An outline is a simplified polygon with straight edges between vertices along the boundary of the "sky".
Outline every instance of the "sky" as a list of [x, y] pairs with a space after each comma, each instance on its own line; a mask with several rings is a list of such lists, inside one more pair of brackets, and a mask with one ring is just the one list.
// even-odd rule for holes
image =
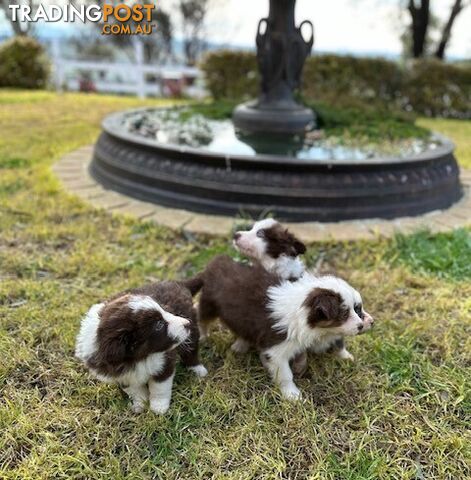
[[[401, 29], [410, 18], [401, 16], [399, 5], [407, 0], [297, 0], [296, 15], [297, 24], [306, 19], [312, 20], [315, 27], [315, 40], [314, 51], [362, 54], [400, 55], [402, 48], [400, 40]], [[231, 47], [253, 47], [258, 20], [268, 14], [268, 0], [210, 0], [211, 4], [207, 20], [206, 32], [208, 41]], [[453, 32], [453, 36], [447, 54], [449, 58], [471, 58], [471, 5], [458, 16]], [[441, 19], [447, 19], [453, 0], [430, 0], [434, 11]], [[178, 31], [178, 15], [174, 14], [178, 0], [158, 0], [157, 4], [170, 13]], [[63, 26], [48, 24], [47, 29], [54, 28], [70, 29], [70, 25]], [[8, 28], [0, 19], [0, 33]], [[54, 1], [42, 3], [59, 3]]]
[[[358, 53], [379, 51], [389, 54], [400, 54], [402, 49], [400, 40], [401, 28], [405, 23], [401, 20], [399, 4], [405, 0], [297, 0], [296, 15], [297, 24], [307, 18], [314, 23], [316, 35], [314, 48], [319, 51], [340, 51]], [[258, 20], [268, 14], [268, 0], [213, 0], [213, 6], [208, 23], [208, 30], [212, 32], [211, 39], [223, 43], [246, 45], [253, 45]], [[448, 52], [450, 56], [471, 58], [471, 6], [460, 14], [456, 22], [451, 43]], [[454, 0], [431, 0], [432, 7], [439, 17], [445, 19]]]

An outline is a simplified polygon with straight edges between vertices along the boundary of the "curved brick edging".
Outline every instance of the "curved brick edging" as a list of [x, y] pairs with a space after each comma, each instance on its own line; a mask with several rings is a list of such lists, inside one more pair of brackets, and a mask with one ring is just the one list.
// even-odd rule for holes
[[[53, 168], [66, 190], [98, 208], [104, 208], [112, 213], [127, 214], [148, 221], [152, 221], [175, 230], [184, 229], [192, 233], [225, 236], [229, 235], [237, 219], [232, 217], [200, 214], [183, 210], [168, 208], [135, 199], [104, 188], [89, 175], [88, 168], [93, 155], [93, 144], [79, 149], [64, 156]], [[346, 221], [331, 223], [310, 222], [304, 223], [286, 223], [294, 233], [306, 242], [334, 240], [350, 240], [373, 239], [379, 237], [390, 237], [396, 232], [410, 233], [421, 228], [428, 228], [434, 232], [450, 231], [455, 228], [471, 225], [471, 170], [462, 170], [460, 175], [463, 186], [464, 196], [460, 201], [447, 210], [433, 212], [417, 217], [404, 217], [389, 221], [377, 219]]]
[[352, 159], [336, 162], [326, 160], [300, 159], [288, 156], [259, 154], [253, 157], [237, 154], [222, 154], [191, 146], [160, 143], [122, 128], [126, 115], [134, 113], [130, 111], [111, 114], [104, 119], [102, 126], [103, 130], [96, 142], [90, 170], [91, 176], [105, 187], [142, 200], [176, 209], [182, 209], [204, 214], [233, 217], [242, 211], [254, 218], [269, 212], [286, 222], [333, 222], [359, 220], [374, 218], [391, 219], [410, 215], [417, 216], [436, 210], [449, 208], [463, 196], [459, 180], [459, 168], [453, 153], [454, 145], [447, 139], [441, 138], [440, 145], [417, 154], [410, 154], [404, 159], [375, 157], [365, 162], [358, 162]]

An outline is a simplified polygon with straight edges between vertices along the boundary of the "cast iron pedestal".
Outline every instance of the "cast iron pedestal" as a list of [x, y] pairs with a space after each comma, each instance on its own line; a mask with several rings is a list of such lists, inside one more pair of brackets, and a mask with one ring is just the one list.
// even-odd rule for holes
[[[304, 63], [312, 48], [314, 39], [312, 22], [305, 20], [299, 27], [295, 27], [294, 14], [296, 0], [270, 0], [269, 16], [260, 20], [256, 37], [257, 57], [261, 79], [261, 92], [257, 100], [240, 105], [234, 110], [233, 121], [236, 127], [245, 132], [258, 132], [296, 134], [302, 133], [314, 126], [315, 117], [313, 111], [295, 101], [294, 92], [300, 85], [302, 71]], [[311, 31], [309, 40], [305, 41], [301, 33], [304, 24], [310, 26]]]

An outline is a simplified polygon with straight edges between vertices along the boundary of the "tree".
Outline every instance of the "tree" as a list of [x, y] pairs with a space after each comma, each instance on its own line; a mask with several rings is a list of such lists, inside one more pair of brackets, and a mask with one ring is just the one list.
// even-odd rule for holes
[[182, 18], [183, 41], [183, 45], [186, 63], [189, 65], [194, 65], [202, 51], [206, 48], [206, 44], [203, 37], [204, 29], [204, 23], [208, 9], [208, 0], [180, 0], [179, 7]]
[[25, 22], [13, 21], [11, 14], [11, 10], [9, 9], [9, 5], [27, 5], [31, 8], [31, 12], [34, 13], [37, 9], [40, 3], [40, 0], [27, 0], [27, 2], [23, 2], [19, 0], [0, 0], [0, 8], [4, 13], [6, 19], [9, 23], [15, 35], [20, 36], [25, 36], [30, 35], [33, 29], [34, 24], [31, 22]]
[[444, 26], [442, 30], [441, 36], [435, 54], [436, 57], [443, 60], [445, 56], [445, 51], [450, 39], [453, 26], [455, 21], [458, 16], [469, 3], [465, 4], [462, 0], [455, 0], [454, 4], [450, 12], [448, 20]]
[[[172, 24], [169, 15], [161, 9], [154, 9], [152, 12], [152, 17], [150, 21], [144, 23], [149, 23], [156, 26], [152, 34], [148, 35], [142, 35], [140, 38], [143, 44], [144, 50], [144, 60], [148, 63], [163, 61], [167, 59], [172, 54]], [[34, 16], [40, 4], [46, 4], [41, 0], [0, 0], [0, 9], [4, 11], [6, 19], [8, 20], [15, 34], [23, 36], [32, 34], [34, 23], [13, 21], [8, 5], [28, 5], [31, 9], [31, 16]], [[132, 42], [132, 35], [111, 35], [107, 38], [115, 45], [125, 49], [131, 46]], [[70, 0], [70, 3], [77, 7], [80, 5], [97, 4], [95, 0]], [[132, 5], [137, 2], [130, 0], [107, 0], [106, 4], [111, 4], [115, 5], [122, 4]], [[101, 30], [104, 23], [98, 22], [94, 24]], [[134, 29], [134, 23], [132, 19], [127, 22]], [[62, 0], [58, 0], [58, 4]]]
[[[410, 53], [413, 58], [418, 58], [423, 57], [428, 53], [430, 41], [430, 30], [436, 25], [440, 25], [441, 22], [433, 12], [430, 0], [407, 0], [407, 10], [411, 18], [411, 22], [403, 39], [410, 48]], [[438, 59], [444, 59], [446, 50], [450, 40], [453, 27], [458, 16], [471, 2], [466, 3], [464, 0], [454, 0], [447, 22], [443, 24], [441, 29], [440, 38], [434, 54]]]
[[411, 45], [412, 49], [411, 53], [414, 58], [418, 58], [423, 56], [425, 52], [427, 35], [430, 16], [430, 0], [421, 0], [417, 2], [414, 0], [409, 0], [408, 6], [408, 10], [411, 16], [411, 26], [410, 35], [412, 40]]
[[[145, 63], [156, 63], [166, 61], [172, 54], [172, 47], [173, 29], [170, 15], [162, 9], [159, 8], [152, 11], [152, 18], [148, 21], [142, 21], [137, 23], [131, 19], [126, 22], [113, 22], [125, 25], [130, 25], [133, 32], [138, 23], [142, 26], [150, 24], [154, 26], [152, 33], [148, 35], [140, 35], [139, 38], [143, 45]], [[134, 35], [110, 35], [108, 38], [110, 42], [123, 49], [127, 49], [132, 46]], [[105, 3], [114, 5], [123, 4], [132, 6], [136, 1], [116, 0], [109, 0]], [[103, 28], [103, 23], [95, 23], [100, 30]], [[132, 57], [135, 54], [131, 53]]]

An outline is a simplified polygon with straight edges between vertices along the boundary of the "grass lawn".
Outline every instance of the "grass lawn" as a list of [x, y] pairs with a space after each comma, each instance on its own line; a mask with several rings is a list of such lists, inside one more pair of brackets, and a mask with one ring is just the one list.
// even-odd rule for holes
[[[362, 292], [366, 308], [377, 318], [375, 330], [348, 342], [357, 362], [345, 364], [328, 356], [311, 358], [309, 376], [299, 381], [305, 401], [295, 404], [282, 401], [254, 355], [239, 357], [229, 352], [230, 334], [218, 330], [201, 352], [210, 374], [203, 382], [179, 368], [169, 415], [133, 415], [116, 387], [94, 382], [73, 358], [74, 341], [81, 317], [91, 304], [119, 290], [156, 279], [188, 276], [218, 252], [233, 253], [228, 241], [191, 236], [96, 210], [63, 192], [50, 167], [62, 154], [95, 140], [101, 119], [107, 112], [155, 102], [104, 96], [36, 92], [0, 91], [0, 426], [0, 479], [102, 478], [229, 479], [458, 479], [471, 478], [470, 391], [471, 339], [471, 237], [468, 229], [434, 237], [426, 232], [387, 241], [309, 245], [307, 260], [311, 266], [322, 256], [325, 267], [336, 270]], [[457, 142], [459, 161], [471, 169], [471, 122], [421, 119], [420, 124], [442, 131]]]

